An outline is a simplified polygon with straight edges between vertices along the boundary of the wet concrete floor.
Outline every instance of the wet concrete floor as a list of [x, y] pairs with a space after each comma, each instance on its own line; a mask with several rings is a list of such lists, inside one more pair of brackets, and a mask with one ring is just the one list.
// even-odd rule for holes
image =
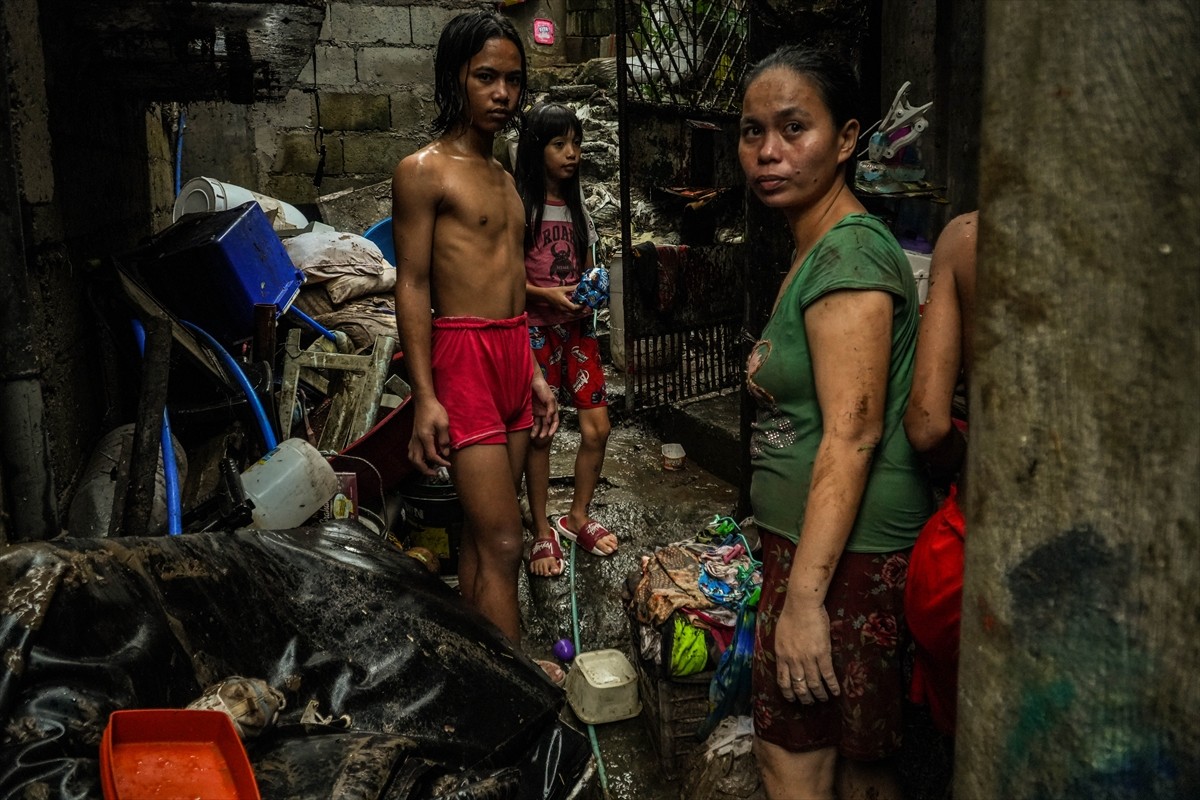
[[[715, 515], [732, 515], [737, 501], [737, 488], [688, 462], [681, 471], [663, 470], [660, 437], [654, 428], [631, 420], [614, 423], [600, 483], [590, 513], [620, 538], [620, 549], [612, 557], [597, 557], [576, 549], [574, 582], [581, 651], [616, 648], [632, 659], [631, 630], [622, 593], [630, 573], [640, 575], [640, 557], [663, 545], [693, 537]], [[611, 797], [629, 800], [651, 800], [680, 797], [681, 781], [667, 776], [660, 765], [643, 717], [595, 726]], [[523, 612], [525, 648], [535, 657], [549, 657], [554, 641], [572, 635], [570, 564], [559, 579], [542, 579], [523, 574], [520, 591]], [[552, 447], [549, 514], [567, 512], [573, 491], [573, 463], [580, 436], [569, 411]], [[569, 562], [572, 551], [563, 543]]]
[[[631, 630], [623, 594], [628, 575], [640, 575], [640, 557], [663, 545], [693, 537], [715, 515], [733, 515], [737, 503], [738, 487], [700, 468], [690, 458], [681, 472], [662, 469], [661, 439], [657, 426], [626, 419], [614, 422], [600, 484], [590, 513], [619, 537], [620, 551], [608, 558], [596, 557], [576, 549], [574, 584], [582, 651], [617, 648], [633, 659]], [[641, 717], [594, 726], [606, 772], [610, 797], [622, 800], [706, 800], [720, 798], [763, 800], [751, 754], [706, 764], [696, 760], [692, 769], [670, 775], [659, 761], [644, 710]], [[906, 800], [942, 800], [949, 795], [952, 743], [932, 728], [927, 711], [907, 705], [904, 746], [897, 760]], [[520, 584], [525, 649], [537, 658], [549, 658], [554, 641], [572, 634], [570, 549], [563, 543], [569, 566], [558, 579], [533, 578], [523, 571]], [[569, 410], [552, 446], [549, 514], [567, 512], [571, 501], [573, 462], [580, 435]]]

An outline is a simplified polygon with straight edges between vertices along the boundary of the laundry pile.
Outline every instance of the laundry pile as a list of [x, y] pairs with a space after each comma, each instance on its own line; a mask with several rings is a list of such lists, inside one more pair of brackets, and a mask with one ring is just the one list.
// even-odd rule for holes
[[635, 645], [641, 658], [655, 666], [663, 678], [678, 678], [694, 675], [716, 666], [734, 641], [739, 611], [748, 599], [755, 596], [762, 579], [761, 564], [752, 557], [752, 545], [733, 518], [716, 516], [694, 538], [662, 547], [642, 558], [642, 573], [632, 590], [628, 609], [635, 628]]
[[395, 336], [396, 330], [394, 290], [396, 271], [376, 244], [362, 235], [334, 230], [314, 230], [283, 239], [283, 244], [294, 265], [305, 274], [305, 281], [295, 301], [295, 306], [326, 328], [347, 332], [356, 352], [369, 348], [380, 335]]

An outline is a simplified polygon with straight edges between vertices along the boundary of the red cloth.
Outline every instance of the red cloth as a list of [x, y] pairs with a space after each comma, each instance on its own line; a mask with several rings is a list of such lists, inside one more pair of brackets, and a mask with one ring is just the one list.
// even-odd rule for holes
[[689, 249], [687, 245], [656, 245], [651, 242], [644, 242], [634, 247], [632, 271], [637, 281], [641, 297], [654, 299], [648, 304], [659, 316], [668, 317], [683, 303], [685, 293], [688, 267]]
[[687, 245], [661, 245], [656, 247], [658, 264], [657, 277], [656, 310], [660, 313], [669, 312], [677, 306], [683, 293], [683, 273], [686, 269], [688, 249]]
[[945, 733], [954, 733], [955, 726], [964, 558], [965, 521], [957, 502], [957, 486], [952, 486], [948, 498], [922, 529], [910, 558], [905, 597], [905, 613], [916, 647], [912, 691], [913, 702], [929, 704], [934, 724]]
[[509, 433], [529, 429], [533, 424], [531, 387], [533, 360], [529, 345], [526, 314], [503, 320], [468, 317], [435, 317], [432, 322], [432, 368], [435, 396], [447, 411], [451, 446], [455, 451], [474, 444], [505, 444]]

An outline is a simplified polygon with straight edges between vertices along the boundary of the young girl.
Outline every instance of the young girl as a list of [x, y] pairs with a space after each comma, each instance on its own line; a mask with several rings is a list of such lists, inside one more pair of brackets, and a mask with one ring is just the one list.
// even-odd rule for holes
[[529, 566], [531, 574], [544, 577], [560, 575], [563, 568], [560, 536], [574, 541], [594, 555], [609, 555], [617, 549], [617, 538], [587, 513], [602, 469], [610, 428], [605, 383], [591, 308], [572, 302], [571, 296], [585, 271], [594, 265], [590, 249], [599, 237], [583, 206], [579, 175], [582, 127], [572, 109], [552, 102], [537, 106], [526, 115], [517, 155], [516, 182], [524, 203], [526, 220], [525, 253], [527, 304], [530, 343], [535, 357], [546, 379], [563, 403], [573, 404], [578, 411], [581, 440], [574, 467], [574, 492], [570, 511], [550, 522], [547, 516], [550, 440], [534, 441], [526, 460], [526, 483], [535, 536]]

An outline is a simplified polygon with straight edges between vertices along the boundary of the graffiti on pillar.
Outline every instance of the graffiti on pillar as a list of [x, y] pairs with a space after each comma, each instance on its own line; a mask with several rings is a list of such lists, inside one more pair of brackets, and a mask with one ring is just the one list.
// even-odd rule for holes
[[1153, 654], [1130, 625], [1131, 577], [1136, 568], [1131, 546], [1114, 546], [1089, 523], [1073, 527], [1035, 549], [1008, 573], [1007, 582], [1012, 603], [1013, 671], [1019, 690], [1013, 702], [1000, 774], [1005, 797], [1173, 797], [1193, 756], [1184, 754], [1154, 723], [1159, 671]]

